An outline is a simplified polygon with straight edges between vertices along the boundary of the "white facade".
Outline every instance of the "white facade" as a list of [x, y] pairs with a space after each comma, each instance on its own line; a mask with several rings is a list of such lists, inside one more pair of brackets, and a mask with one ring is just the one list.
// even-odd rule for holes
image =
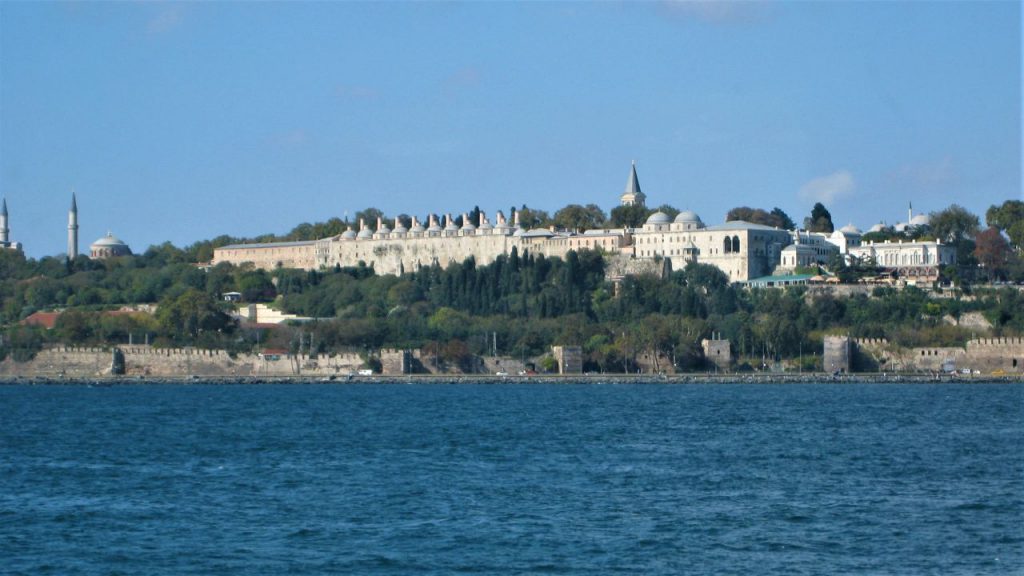
[[954, 247], [937, 241], [922, 241], [888, 242], [880, 243], [869, 243], [850, 249], [849, 255], [862, 260], [873, 262], [878, 266], [894, 272], [901, 278], [911, 282], [933, 282], [939, 279], [942, 267], [956, 265], [956, 251]]

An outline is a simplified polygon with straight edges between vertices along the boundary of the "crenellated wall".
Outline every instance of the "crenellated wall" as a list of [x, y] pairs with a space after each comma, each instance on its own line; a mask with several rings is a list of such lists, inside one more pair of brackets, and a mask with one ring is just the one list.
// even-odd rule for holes
[[[330, 355], [284, 355], [240, 354], [234, 357], [220, 350], [154, 348], [145, 346], [120, 347], [125, 356], [125, 376], [178, 377], [187, 375], [208, 376], [333, 376], [354, 373], [364, 366], [359, 354], [349, 353]], [[18, 363], [9, 358], [0, 364], [0, 375], [59, 378], [63, 376], [80, 378], [110, 375], [112, 349], [91, 348], [55, 347], [42, 350], [30, 362]]]

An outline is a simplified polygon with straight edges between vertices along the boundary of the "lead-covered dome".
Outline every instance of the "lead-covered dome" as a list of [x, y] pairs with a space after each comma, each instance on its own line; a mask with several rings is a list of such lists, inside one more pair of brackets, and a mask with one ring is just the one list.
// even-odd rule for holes
[[653, 225], [668, 224], [671, 222], [671, 218], [663, 212], [657, 211], [649, 216], [646, 221], [646, 224]]
[[91, 244], [90, 249], [90, 254], [91, 258], [100, 259], [114, 257], [132, 255], [129, 245], [109, 232], [105, 236], [100, 238]]
[[700, 224], [702, 223], [700, 217], [694, 212], [690, 210], [684, 210], [677, 215], [674, 220], [675, 223], [689, 223]]

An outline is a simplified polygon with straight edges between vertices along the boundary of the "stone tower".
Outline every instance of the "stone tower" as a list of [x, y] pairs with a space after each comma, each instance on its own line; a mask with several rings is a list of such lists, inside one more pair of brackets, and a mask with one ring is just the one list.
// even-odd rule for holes
[[631, 206], [635, 205], [644, 206], [646, 197], [640, 188], [634, 161], [631, 167], [631, 172], [624, 192], [620, 198], [621, 206]]
[[9, 238], [8, 215], [8, 211], [5, 197], [2, 203], [2, 207], [0, 207], [0, 247], [5, 247], [10, 243]]
[[69, 260], [74, 260], [78, 254], [78, 212], [75, 194], [73, 192], [72, 197], [72, 201], [68, 216], [68, 239], [67, 256]]

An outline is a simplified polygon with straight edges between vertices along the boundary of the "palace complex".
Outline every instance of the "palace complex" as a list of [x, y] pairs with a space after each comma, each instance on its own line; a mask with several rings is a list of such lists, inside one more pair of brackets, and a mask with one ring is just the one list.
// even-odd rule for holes
[[[941, 267], [955, 263], [955, 249], [936, 241], [919, 241], [872, 243], [862, 242], [862, 232], [851, 225], [829, 234], [792, 231], [736, 220], [708, 226], [693, 211], [685, 210], [673, 218], [662, 212], [654, 212], [641, 227], [576, 231], [549, 229], [523, 229], [515, 212], [510, 221], [499, 210], [492, 220], [482, 213], [474, 223], [466, 213], [458, 220], [447, 214], [442, 221], [431, 215], [425, 223], [413, 218], [408, 229], [396, 218], [392, 227], [379, 218], [373, 230], [363, 221], [338, 236], [310, 241], [228, 245], [215, 250], [213, 263], [249, 264], [266, 269], [281, 267], [310, 270], [363, 263], [381, 274], [398, 274], [434, 264], [441, 267], [473, 257], [478, 264], [488, 264], [512, 251], [563, 257], [567, 252], [588, 249], [629, 261], [667, 261], [673, 269], [681, 269], [691, 262], [711, 264], [724, 271], [732, 282], [742, 282], [803, 267], [828, 263], [838, 254], [849, 260], [872, 260], [909, 281], [935, 281]], [[634, 164], [619, 202], [623, 205], [644, 205], [646, 197], [641, 190]], [[910, 214], [904, 227], [921, 224], [927, 216]]]

